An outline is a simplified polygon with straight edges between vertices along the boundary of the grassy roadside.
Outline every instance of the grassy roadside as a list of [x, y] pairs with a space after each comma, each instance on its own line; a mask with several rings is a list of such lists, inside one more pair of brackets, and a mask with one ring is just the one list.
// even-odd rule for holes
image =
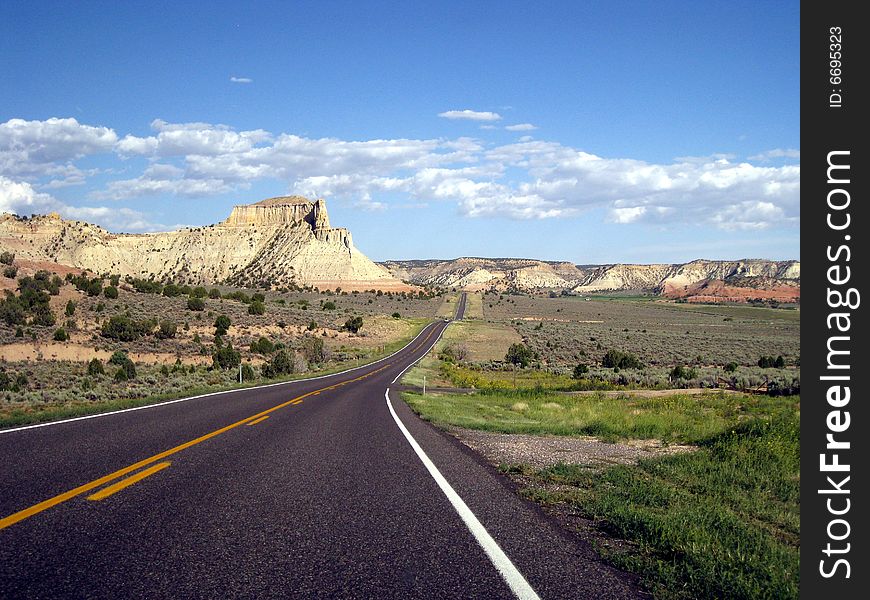
[[608, 535], [631, 541], [631, 551], [601, 548], [602, 553], [620, 567], [639, 574], [658, 599], [731, 598], [798, 598], [799, 588], [800, 521], [799, 414], [769, 420], [753, 420], [703, 440], [697, 452], [641, 461], [637, 466], [617, 466], [599, 473], [583, 466], [560, 464], [538, 472], [522, 466], [504, 467], [505, 471], [523, 474], [530, 483], [522, 494], [549, 507], [565, 506], [592, 520]]
[[348, 361], [333, 365], [328, 368], [271, 379], [263, 379], [242, 383], [228, 383], [224, 382], [213, 385], [195, 385], [170, 392], [132, 398], [118, 398], [104, 401], [96, 400], [70, 401], [62, 403], [44, 403], [25, 405], [17, 405], [13, 403], [0, 403], [0, 428], [28, 425], [131, 408], [210, 393], [250, 388], [269, 384], [300, 380], [332, 374], [368, 364], [391, 354], [408, 344], [431, 320], [419, 319], [408, 319], [410, 327], [406, 335], [377, 349], [371, 349], [369, 355], [363, 359]]
[[693, 598], [797, 598], [800, 536], [799, 469], [800, 397], [747, 396], [714, 392], [693, 396], [677, 394], [657, 397], [587, 395], [572, 396], [537, 390], [479, 391], [471, 396], [404, 393], [403, 398], [419, 416], [441, 426], [454, 426], [498, 432], [550, 435], [592, 435], [604, 440], [654, 439], [698, 445], [697, 451], [641, 461], [637, 464], [600, 469], [578, 464], [560, 464], [541, 470], [525, 465], [502, 465], [501, 469], [520, 483], [523, 495], [570, 522], [577, 514], [591, 520], [600, 537], [623, 542], [599, 544], [599, 552], [619, 567], [638, 574], [657, 598], [687, 600]]
[[403, 398], [417, 414], [439, 426], [454, 426], [503, 433], [521, 433], [545, 435], [590, 435], [606, 441], [625, 439], [656, 439], [668, 442], [697, 443], [724, 430], [756, 418], [768, 420], [799, 412], [799, 398], [794, 396], [785, 398], [734, 395], [715, 392], [698, 395], [677, 394], [657, 397], [633, 397], [628, 393], [615, 399], [601, 394], [574, 396], [538, 391], [482, 391], [472, 395], [464, 395], [404, 393]]

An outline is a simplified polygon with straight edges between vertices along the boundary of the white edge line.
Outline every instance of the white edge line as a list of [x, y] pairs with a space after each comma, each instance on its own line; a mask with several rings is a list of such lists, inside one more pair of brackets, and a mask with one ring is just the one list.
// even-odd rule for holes
[[388, 408], [397, 425], [413, 449], [487, 556], [516, 597], [522, 600], [540, 600], [537, 594], [524, 577], [488, 532], [471, 510], [445, 478], [406, 428], [395, 411], [389, 397], [389, 387], [385, 392], [385, 397]]
[[[387, 406], [398, 427], [422, 462], [492, 563], [516, 597], [522, 600], [541, 600], [536, 592], [480, 522], [471, 510], [441, 473], [404, 425], [396, 413], [389, 397], [390, 387], [384, 392]], [[446, 326], [426, 352], [400, 372], [392, 383], [396, 382], [406, 371], [426, 356], [442, 337], [447, 328]]]
[[371, 366], [384, 361], [403, 351], [415, 342], [426, 330], [430, 325], [437, 324], [441, 318], [427, 325], [407, 344], [393, 353], [376, 361], [331, 374], [289, 381], [237, 389], [214, 392], [135, 407], [60, 420], [41, 423], [0, 430], [0, 435], [26, 430], [103, 417], [140, 410], [156, 408], [186, 401], [208, 397], [280, 386], [306, 382], [341, 375]]

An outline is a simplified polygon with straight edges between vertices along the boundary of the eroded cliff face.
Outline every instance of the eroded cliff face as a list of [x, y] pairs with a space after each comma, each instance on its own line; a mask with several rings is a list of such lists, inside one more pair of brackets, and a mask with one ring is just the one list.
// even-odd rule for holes
[[298, 196], [269, 198], [256, 204], [236, 206], [226, 220], [214, 225], [153, 234], [113, 234], [97, 226], [80, 221], [66, 221], [54, 214], [25, 219], [11, 215], [0, 216], [0, 249], [13, 251], [18, 258], [59, 263], [100, 273], [113, 273], [201, 284], [230, 283], [238, 285], [258, 285], [264, 283], [277, 287], [293, 284], [332, 288], [341, 286], [347, 288], [404, 289], [408, 288], [382, 267], [374, 263], [357, 250], [347, 229], [330, 227], [325, 200], [310, 201]]
[[683, 264], [644, 264], [576, 265], [570, 263], [520, 259], [461, 258], [453, 260], [390, 261], [383, 264], [398, 278], [421, 285], [436, 285], [469, 289], [515, 289], [530, 291], [545, 289], [568, 290], [581, 294], [626, 291], [634, 291], [702, 301], [714, 300], [742, 301], [755, 298], [773, 299], [789, 302], [798, 301], [800, 297], [800, 263], [796, 261], [773, 261], [754, 259], [735, 261], [698, 260]]

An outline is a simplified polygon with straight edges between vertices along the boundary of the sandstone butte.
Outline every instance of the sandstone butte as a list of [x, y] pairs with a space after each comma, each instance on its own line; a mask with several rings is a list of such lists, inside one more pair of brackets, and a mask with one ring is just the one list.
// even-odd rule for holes
[[217, 224], [157, 233], [135, 234], [115, 234], [87, 222], [63, 219], [56, 213], [28, 218], [9, 214], [0, 215], [0, 251], [12, 251], [22, 263], [50, 263], [100, 273], [108, 273], [194, 284], [226, 284], [244, 286], [310, 286], [325, 289], [361, 290], [372, 289], [399, 291], [418, 289], [397, 279], [385, 268], [372, 262], [355, 247], [348, 229], [331, 227], [324, 199], [312, 201], [299, 196], [270, 198], [250, 205], [235, 206], [227, 219]]

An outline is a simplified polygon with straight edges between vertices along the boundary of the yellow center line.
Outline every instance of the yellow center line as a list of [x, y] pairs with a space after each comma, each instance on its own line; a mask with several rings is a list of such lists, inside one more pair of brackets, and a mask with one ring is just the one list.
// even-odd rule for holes
[[97, 501], [101, 500], [116, 493], [137, 482], [165, 468], [170, 466], [171, 462], [167, 461], [152, 466], [131, 476], [105, 488], [87, 498], [88, 500]]
[[265, 416], [261, 417], [258, 419], [251, 421], [247, 422], [247, 426], [252, 426], [264, 421], [269, 418], [269, 414]]
[[[237, 427], [258, 419], [287, 406], [300, 403], [303, 399], [320, 393], [322, 388], [301, 395], [256, 414], [245, 418], [184, 443], [122, 468], [114, 472], [84, 484], [0, 519], [0, 530], [12, 525], [82, 494], [90, 491], [123, 476], [229, 431]], [[396, 361], [392, 361], [380, 368], [344, 383], [351, 383], [371, 376], [392, 366]], [[420, 349], [434, 332], [434, 328], [413, 351]]]

